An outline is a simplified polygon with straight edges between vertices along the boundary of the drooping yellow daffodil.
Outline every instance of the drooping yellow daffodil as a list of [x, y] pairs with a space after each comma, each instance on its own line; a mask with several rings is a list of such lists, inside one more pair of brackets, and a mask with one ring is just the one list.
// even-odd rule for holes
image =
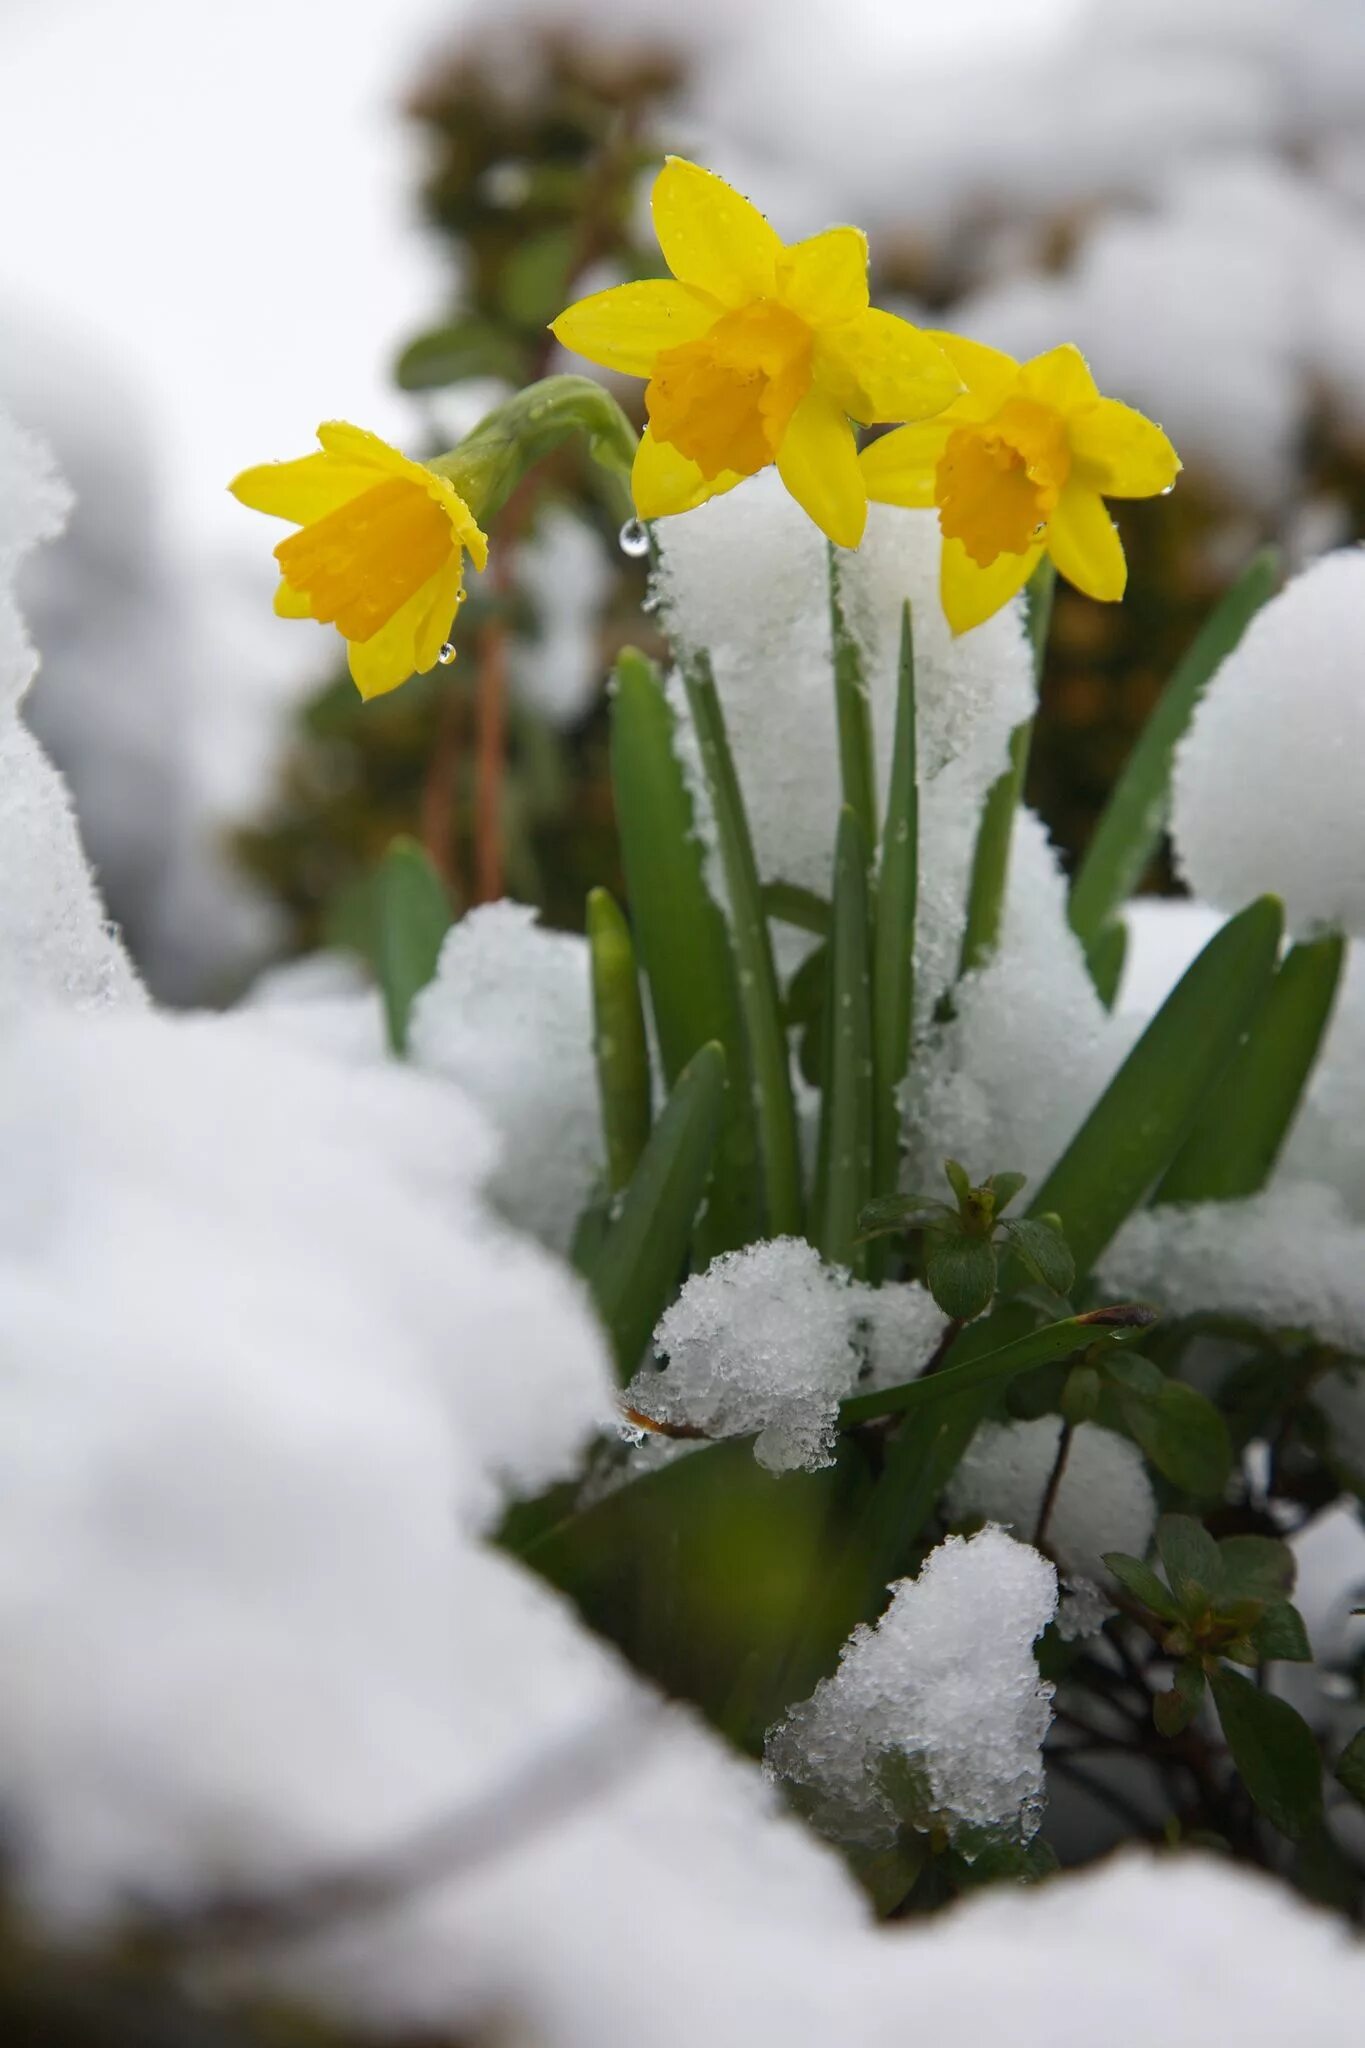
[[299, 528], [273, 550], [283, 575], [274, 599], [277, 614], [334, 624], [347, 643], [350, 671], [363, 697], [382, 695], [436, 664], [462, 596], [465, 552], [481, 570], [487, 560], [487, 542], [467, 504], [440, 469], [411, 460], [373, 434], [343, 422], [326, 422], [317, 429], [322, 451], [244, 470], [229, 487], [246, 506], [293, 521]]
[[948, 334], [934, 334], [968, 387], [945, 411], [927, 423], [903, 426], [865, 449], [860, 460], [870, 499], [877, 502], [938, 509], [943, 538], [940, 597], [953, 632], [963, 633], [992, 615], [1020, 590], [1046, 551], [1060, 574], [1092, 598], [1115, 601], [1123, 597], [1127, 571], [1121, 540], [1102, 499], [1150, 497], [1170, 489], [1182, 465], [1164, 432], [1134, 409], [1100, 394], [1081, 352], [1067, 343], [1020, 364], [1001, 351]]
[[841, 547], [857, 547], [864, 530], [867, 500], [852, 424], [925, 419], [947, 405], [963, 383], [941, 350], [909, 322], [869, 307], [866, 237], [853, 227], [838, 227], [795, 244], [785, 245], [760, 212], [718, 176], [681, 158], [667, 158], [651, 198], [655, 229], [672, 278], [623, 284], [575, 303], [551, 325], [560, 343], [602, 366], [648, 379], [645, 401], [649, 421], [634, 462], [631, 492], [642, 519], [685, 512], [775, 462], [786, 487], [820, 528]]

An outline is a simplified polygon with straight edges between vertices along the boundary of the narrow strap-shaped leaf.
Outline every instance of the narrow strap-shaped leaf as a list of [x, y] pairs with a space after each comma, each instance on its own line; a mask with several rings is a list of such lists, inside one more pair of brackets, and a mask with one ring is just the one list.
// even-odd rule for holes
[[598, 888], [588, 893], [586, 917], [594, 1016], [594, 1047], [607, 1162], [608, 1184], [612, 1192], [619, 1192], [630, 1180], [649, 1136], [651, 1117], [650, 1063], [635, 952], [626, 918], [608, 891]]
[[828, 549], [828, 582], [838, 739], [843, 802], [857, 815], [870, 856], [877, 832], [872, 725], [862, 649], [848, 626], [843, 606], [838, 554], [831, 543]]
[[671, 1086], [702, 1045], [715, 1041], [724, 1047], [727, 1083], [723, 1123], [716, 1150], [716, 1174], [698, 1236], [702, 1259], [749, 1242], [760, 1232], [757, 1136], [736, 972], [724, 915], [707, 888], [692, 803], [674, 747], [674, 720], [655, 665], [630, 648], [618, 659], [611, 709], [611, 764], [618, 827], [636, 950], [646, 974], [665, 1079]]
[[1165, 1001], [1035, 1196], [1029, 1213], [1057, 1215], [1080, 1276], [1085, 1274], [1125, 1220], [1149, 1193], [1187, 1138], [1263, 996], [1273, 971], [1282, 925], [1279, 900], [1265, 896], [1228, 921], [1203, 950]]
[[790, 1055], [777, 976], [752, 841], [709, 658], [702, 652], [686, 662], [684, 680], [711, 798], [731, 912], [731, 938], [738, 968], [739, 1003], [747, 1035], [758, 1130], [766, 1232], [770, 1237], [800, 1232], [802, 1208], [799, 1140], [790, 1069]]
[[1095, 989], [1106, 1009], [1112, 1010], [1122, 977], [1128, 949], [1128, 926], [1117, 916], [1103, 927], [1086, 949], [1086, 962]]
[[841, 1405], [840, 1427], [847, 1428], [885, 1416], [931, 1409], [962, 1394], [999, 1388], [1019, 1373], [1069, 1357], [1081, 1350], [1130, 1342], [1154, 1324], [1156, 1312], [1143, 1304], [1125, 1304], [1054, 1322], [1000, 1348], [898, 1386], [854, 1396]]
[[762, 885], [761, 892], [763, 907], [768, 917], [822, 938], [828, 935], [830, 913], [829, 903], [816, 892], [783, 880], [775, 880]]
[[[1010, 737], [1007, 766], [986, 795], [973, 859], [959, 967], [960, 976], [982, 964], [997, 947], [1002, 925], [1014, 821], [1023, 793], [1034, 725], [1031, 718], [1018, 725]], [[1048, 555], [1043, 557], [1030, 579], [1026, 592], [1026, 618], [1036, 681], [1041, 680], [1055, 587], [1055, 570]]]
[[824, 1083], [811, 1237], [827, 1261], [864, 1272], [868, 1247], [859, 1242], [859, 1218], [872, 1192], [872, 1048], [868, 849], [861, 822], [851, 807], [843, 807], [836, 844], [825, 1034]]
[[725, 1062], [722, 1047], [714, 1044], [701, 1048], [679, 1078], [649, 1138], [612, 1225], [587, 1266], [586, 1278], [611, 1341], [622, 1384], [629, 1380], [638, 1367], [655, 1326], [678, 1285], [715, 1152], [725, 1089]]
[[1335, 935], [1292, 947], [1266, 992], [1245, 1039], [1209, 1096], [1194, 1130], [1164, 1176], [1153, 1198], [1158, 1204], [1237, 1200], [1256, 1193], [1265, 1185], [1293, 1121], [1315, 1063], [1328, 1024], [1344, 960], [1345, 940]]
[[899, 1090], [909, 1067], [914, 995], [914, 955], [917, 906], [919, 837], [913, 628], [910, 604], [903, 607], [892, 767], [877, 879], [873, 972], [874, 1144], [873, 1189], [884, 1197], [895, 1193], [899, 1177], [901, 1122]]
[[410, 1014], [417, 995], [433, 977], [442, 945], [452, 921], [451, 901], [445, 886], [422, 847], [409, 837], [398, 837], [391, 843], [378, 870], [375, 969], [382, 993], [390, 1047], [398, 1056], [405, 1054]]
[[1107, 926], [1138, 884], [1166, 826], [1174, 755], [1210, 678], [1240, 640], [1252, 617], [1273, 593], [1279, 576], [1279, 559], [1274, 549], [1258, 554], [1208, 618], [1170, 678], [1132, 750], [1091, 839], [1071, 889], [1068, 918], [1090, 956]]

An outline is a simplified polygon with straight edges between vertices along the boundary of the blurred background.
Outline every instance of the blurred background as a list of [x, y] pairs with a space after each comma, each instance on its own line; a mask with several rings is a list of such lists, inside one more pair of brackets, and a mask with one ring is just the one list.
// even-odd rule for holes
[[44, 663], [28, 715], [69, 778], [106, 897], [156, 995], [173, 1002], [228, 1000], [268, 963], [327, 944], [367, 951], [367, 878], [396, 830], [417, 834], [464, 905], [508, 890], [574, 926], [588, 883], [614, 877], [600, 683], [618, 645], [650, 636], [643, 579], [573, 452], [548, 465], [499, 523], [495, 566], [462, 615], [460, 661], [363, 707], [326, 631], [271, 615], [273, 533], [225, 491], [239, 467], [305, 452], [319, 419], [350, 417], [419, 453], [450, 445], [506, 387], [564, 365], [544, 325], [572, 296], [655, 268], [646, 196], [660, 154], [676, 148], [731, 176], [792, 237], [847, 218], [868, 228], [881, 302], [1023, 354], [1073, 338], [1107, 388], [1165, 423], [1187, 462], [1174, 499], [1118, 508], [1131, 564], [1130, 602], [1102, 608], [1066, 591], [1058, 608], [1028, 794], [1073, 859], [1144, 715], [1205, 610], [1262, 541], [1277, 541], [1291, 566], [1365, 531], [1365, 6], [1342, 0], [702, 0], [666, 9], [659, 1], [247, 0], [188, 8], [171, 0], [0, 0], [0, 404], [51, 440], [78, 496], [68, 535], [29, 564], [24, 599]]

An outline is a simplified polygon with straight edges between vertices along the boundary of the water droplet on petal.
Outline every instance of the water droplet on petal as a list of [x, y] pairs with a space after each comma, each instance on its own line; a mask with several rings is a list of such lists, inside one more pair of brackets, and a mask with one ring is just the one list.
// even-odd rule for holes
[[619, 534], [619, 545], [623, 553], [632, 558], [640, 558], [648, 553], [650, 544], [648, 531], [643, 522], [638, 519], [633, 519], [623, 524]]
[[1175, 484], [1172, 482], [1161, 489], [1160, 495], [1169, 495], [1175, 490]]
[[449, 641], [445, 641], [438, 650], [437, 659], [438, 663], [443, 666], [449, 666], [455, 661], [457, 653], [456, 647]]

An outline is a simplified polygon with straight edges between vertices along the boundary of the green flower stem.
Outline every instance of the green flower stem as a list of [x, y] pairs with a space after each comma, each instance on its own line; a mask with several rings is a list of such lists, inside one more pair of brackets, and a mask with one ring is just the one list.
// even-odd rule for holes
[[628, 485], [638, 437], [618, 404], [603, 387], [587, 377], [564, 375], [543, 379], [525, 388], [489, 413], [458, 447], [429, 465], [452, 482], [482, 526], [486, 527], [526, 473], [576, 431], [587, 434], [590, 454], [613, 482], [622, 521], [635, 517]]

